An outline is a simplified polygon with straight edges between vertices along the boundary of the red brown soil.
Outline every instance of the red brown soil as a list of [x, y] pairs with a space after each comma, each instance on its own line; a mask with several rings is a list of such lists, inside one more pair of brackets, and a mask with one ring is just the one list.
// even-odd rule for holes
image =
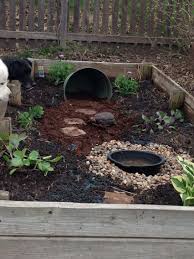
[[[128, 116], [124, 116], [118, 103], [111, 101], [112, 102], [101, 101], [75, 100], [71, 100], [66, 102], [62, 103], [56, 108], [50, 108], [46, 109], [45, 114], [40, 126], [40, 131], [43, 137], [45, 137], [51, 141], [56, 141], [62, 144], [67, 148], [71, 148], [72, 144], [76, 149], [77, 155], [88, 154], [91, 150], [91, 148], [97, 144], [100, 144], [106, 141], [109, 141], [113, 139], [118, 139], [124, 134], [130, 131], [130, 129], [134, 121], [134, 119]], [[91, 123], [91, 116], [76, 112], [76, 110], [81, 108], [91, 109], [100, 112], [111, 112], [115, 117], [116, 121], [116, 125], [108, 127], [97, 126]], [[64, 121], [65, 118], [79, 118], [85, 121], [86, 125], [78, 125], [80, 129], [84, 130], [86, 133], [86, 135], [75, 137], [74, 138], [65, 136], [60, 129], [68, 126]]]

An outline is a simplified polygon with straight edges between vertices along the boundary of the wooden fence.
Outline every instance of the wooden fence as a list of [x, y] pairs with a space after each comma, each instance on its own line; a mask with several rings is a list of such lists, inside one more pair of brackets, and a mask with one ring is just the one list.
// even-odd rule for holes
[[93, 41], [108, 42], [135, 43], [153, 43], [169, 44], [176, 43], [177, 39], [182, 39], [189, 38], [192, 11], [192, 0], [168, 0], [164, 1], [158, 0], [54, 0], [0, 0], [0, 10], [1, 14], [0, 19], [0, 46], [13, 47], [16, 41], [23, 42], [29, 41], [32, 45], [38, 40], [51, 41], [61, 40], [62, 43], [65, 40]]

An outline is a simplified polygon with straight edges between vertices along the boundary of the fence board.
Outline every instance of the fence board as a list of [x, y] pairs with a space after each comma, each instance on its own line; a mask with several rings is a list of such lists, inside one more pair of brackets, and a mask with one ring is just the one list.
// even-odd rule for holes
[[83, 10], [82, 25], [82, 31], [84, 32], [88, 32], [89, 26], [89, 11], [90, 5], [88, 4], [90, 4], [89, 0], [84, 0]]
[[10, 13], [9, 20], [9, 30], [14, 31], [16, 30], [16, 0], [9, 0], [9, 15]]
[[38, 3], [38, 31], [44, 31], [44, 25], [45, 9], [45, 0], [39, 0]]
[[29, 26], [28, 30], [30, 31], [34, 31], [34, 23], [35, 9], [35, 0], [30, 0], [29, 5], [29, 13], [28, 17], [29, 21]]
[[146, 23], [146, 17], [145, 13], [146, 15], [147, 0], [141, 0], [140, 7], [140, 16], [139, 29], [139, 33], [141, 34], [145, 33]]
[[65, 44], [66, 39], [67, 35], [68, 21], [68, 0], [61, 0], [61, 15], [60, 22], [61, 20], [60, 25], [60, 42], [63, 47]]
[[122, 11], [121, 26], [121, 34], [126, 34], [127, 32], [127, 26], [128, 10], [128, 0], [122, 0]]
[[93, 5], [94, 10], [93, 21], [93, 33], [97, 33], [99, 32], [100, 20], [100, 0], [95, 0], [94, 3], [94, 7]]
[[25, 13], [26, 7], [26, 1], [22, 0], [19, 0], [19, 30], [21, 31], [25, 31], [26, 29], [26, 17]]
[[48, 0], [48, 9], [47, 14], [48, 18], [47, 25], [47, 29], [49, 32], [53, 32], [54, 30], [54, 13], [55, 15], [54, 1], [52, 0]]
[[157, 10], [158, 8], [157, 13], [157, 24], [156, 28], [157, 32], [157, 35], [161, 35], [163, 32], [162, 33], [163, 29], [163, 19], [164, 15], [163, 14], [164, 6], [164, 2], [159, 0], [157, 6]]
[[112, 34], [118, 34], [118, 25], [119, 9], [119, 4], [120, 0], [113, 0], [112, 15]]
[[171, 36], [172, 30], [172, 22], [173, 6], [173, 0], [168, 0], [166, 11], [166, 34], [167, 36]]
[[155, 10], [154, 5], [154, 0], [149, 0], [149, 6], [148, 13], [149, 13], [148, 18], [148, 22], [147, 31], [149, 36], [150, 34], [150, 36], [154, 34], [154, 23], [155, 25], [154, 20], [154, 12], [155, 12], [154, 8]]
[[131, 6], [130, 21], [130, 33], [136, 34], [134, 33], [136, 33], [137, 17], [137, 11], [136, 13], [137, 5], [137, 0], [131, 0]]
[[110, 0], [104, 0], [103, 3], [103, 7], [102, 22], [102, 32], [103, 34], [107, 34], [108, 33], [109, 25], [109, 6]]
[[73, 29], [73, 32], [79, 32], [80, 26], [80, 0], [75, 0], [74, 13]]

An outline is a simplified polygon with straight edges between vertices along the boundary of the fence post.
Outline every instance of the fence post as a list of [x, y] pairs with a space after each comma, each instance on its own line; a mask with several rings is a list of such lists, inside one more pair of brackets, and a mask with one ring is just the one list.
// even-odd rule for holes
[[60, 44], [63, 48], [66, 44], [68, 28], [68, 0], [61, 0], [61, 8], [60, 25], [59, 37], [60, 39]]

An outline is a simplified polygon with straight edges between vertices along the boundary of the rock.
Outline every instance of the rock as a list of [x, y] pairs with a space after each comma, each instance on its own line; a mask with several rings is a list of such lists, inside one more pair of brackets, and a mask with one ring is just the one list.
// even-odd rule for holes
[[104, 197], [103, 203], [108, 204], [133, 204], [134, 202], [134, 197], [132, 196], [127, 195], [126, 193], [110, 192], [105, 192]]
[[90, 109], [80, 108], [81, 109], [76, 109], [76, 111], [74, 112], [81, 113], [87, 115], [95, 115], [97, 112], [94, 110]]
[[80, 137], [78, 136], [86, 135], [86, 132], [76, 127], [64, 127], [66, 128], [62, 128], [61, 130], [66, 136], [71, 137]]
[[115, 124], [116, 124], [115, 118], [113, 114], [109, 112], [100, 112], [102, 113], [97, 113], [93, 118], [92, 116], [91, 121], [97, 124], [104, 126], [111, 126]]
[[0, 190], [0, 200], [9, 200], [10, 199], [10, 195], [8, 191]]
[[85, 123], [82, 119], [78, 118], [65, 118], [64, 120], [65, 124], [72, 125], [85, 125]]

